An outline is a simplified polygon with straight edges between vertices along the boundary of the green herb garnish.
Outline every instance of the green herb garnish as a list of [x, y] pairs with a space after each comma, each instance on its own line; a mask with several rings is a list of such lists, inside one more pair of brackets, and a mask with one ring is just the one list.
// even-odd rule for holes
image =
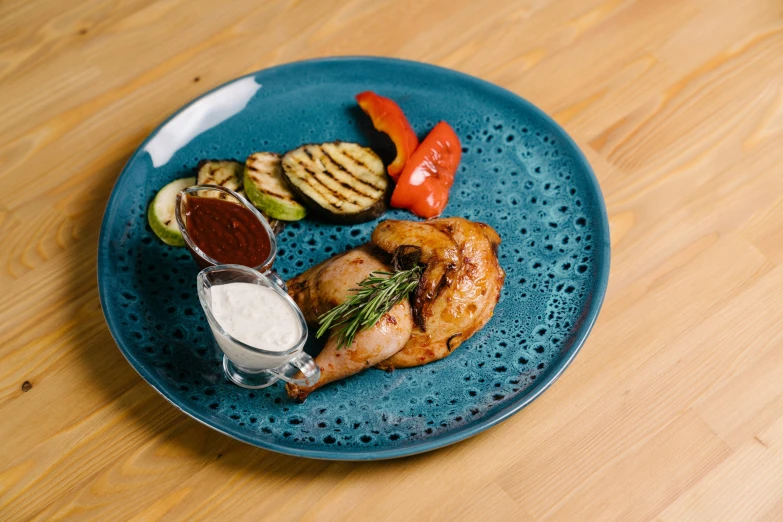
[[378, 271], [373, 272], [352, 290], [353, 294], [348, 300], [319, 317], [319, 328], [316, 335], [318, 339], [333, 328], [338, 336], [338, 349], [352, 344], [355, 336], [358, 332], [372, 326], [378, 322], [382, 316], [415, 289], [419, 282], [422, 271], [422, 266], [413, 266], [412, 268], [393, 272]]

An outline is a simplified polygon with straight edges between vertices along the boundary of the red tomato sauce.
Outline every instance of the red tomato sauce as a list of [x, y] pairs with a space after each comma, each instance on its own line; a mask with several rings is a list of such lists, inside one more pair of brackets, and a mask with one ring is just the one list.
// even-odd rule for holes
[[[262, 224], [253, 212], [238, 203], [217, 198], [192, 196], [187, 199], [186, 228], [194, 244], [206, 254], [221, 264], [237, 264], [256, 268], [267, 260], [271, 251], [270, 239]], [[195, 255], [196, 260], [201, 266], [210, 264]]]

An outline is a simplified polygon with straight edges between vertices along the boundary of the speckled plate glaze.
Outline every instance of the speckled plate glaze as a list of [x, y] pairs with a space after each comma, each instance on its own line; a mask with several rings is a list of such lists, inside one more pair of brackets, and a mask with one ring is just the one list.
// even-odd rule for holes
[[[604, 204], [596, 179], [581, 152], [559, 126], [531, 104], [508, 91], [478, 79], [434, 66], [398, 60], [360, 57], [325, 59], [287, 64], [258, 72], [221, 86], [189, 104], [156, 129], [131, 157], [116, 183], [106, 209], [99, 242], [98, 271], [101, 302], [107, 323], [121, 351], [145, 380], [182, 411], [221, 432], [251, 444], [292, 455], [326, 459], [363, 460], [397, 457], [427, 451], [470, 437], [517, 412], [544, 391], [570, 363], [585, 340], [600, 310], [609, 274], [609, 233]], [[244, 158], [253, 151], [284, 152], [303, 143], [339, 139], [372, 145], [387, 157], [394, 154], [389, 141], [377, 134], [355, 104], [354, 94], [369, 89], [398, 100], [420, 137], [441, 119], [453, 125], [465, 148], [445, 216], [460, 216], [490, 224], [501, 234], [500, 262], [508, 274], [501, 298], [490, 323], [445, 360], [422, 367], [387, 373], [373, 369], [315, 392], [303, 405], [287, 400], [282, 384], [258, 391], [243, 390], [228, 382], [199, 304], [195, 284], [197, 269], [186, 250], [169, 247], [156, 239], [146, 222], [146, 209], [157, 190], [170, 181], [190, 174], [202, 158]], [[345, 227], [307, 219], [289, 226], [280, 236], [277, 270], [288, 278], [336, 253], [368, 241], [376, 222]], [[411, 213], [390, 211], [385, 218], [412, 219]]]

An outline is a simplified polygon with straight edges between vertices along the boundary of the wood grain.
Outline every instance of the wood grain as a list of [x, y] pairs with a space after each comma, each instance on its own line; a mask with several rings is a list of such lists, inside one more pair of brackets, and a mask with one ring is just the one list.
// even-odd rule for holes
[[[783, 30], [783, 8], [778, 0], [443, 0], [422, 2], [381, 0], [264, 2], [192, 0], [5, 0], [0, 7], [0, 289], [0, 519], [197, 520], [205, 519], [350, 520], [783, 520]], [[102, 317], [97, 295], [95, 261], [100, 219], [114, 181], [131, 152], [158, 123], [188, 100], [240, 74], [295, 59], [342, 54], [386, 55], [436, 63], [485, 78], [517, 92], [554, 116], [579, 142], [596, 171], [607, 202], [612, 232], [613, 262], [608, 295], [593, 334], [572, 366], [547, 393], [513, 418], [470, 440], [425, 455], [379, 463], [327, 463], [276, 455], [229, 439], [182, 415], [141, 380], [116, 349]]]

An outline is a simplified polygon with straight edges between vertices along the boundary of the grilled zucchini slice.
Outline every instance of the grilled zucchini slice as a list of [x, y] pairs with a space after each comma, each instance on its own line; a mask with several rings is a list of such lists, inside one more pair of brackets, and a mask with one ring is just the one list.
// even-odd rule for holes
[[156, 195], [149, 207], [147, 215], [150, 226], [154, 233], [165, 243], [172, 246], [184, 246], [185, 242], [183, 238], [175, 218], [176, 197], [181, 190], [195, 184], [197, 178], [191, 177], [174, 180], [163, 187]]
[[283, 171], [290, 186], [306, 205], [316, 213], [339, 223], [358, 223], [371, 220], [381, 215], [386, 209], [386, 200], [389, 187], [389, 180], [382, 161], [372, 150], [357, 144], [336, 141], [318, 144], [308, 144], [288, 152], [281, 158]]
[[[197, 166], [197, 185], [203, 185], [207, 184], [221, 186], [242, 194], [244, 164], [231, 160], [202, 160]], [[215, 191], [214, 196], [223, 199], [229, 197], [224, 193]], [[213, 196], [210, 192], [209, 197]]]
[[305, 217], [307, 212], [305, 207], [295, 199], [295, 195], [290, 189], [284, 178], [281, 165], [281, 156], [275, 153], [267, 152], [259, 152], [250, 155], [246, 160], [243, 180], [247, 198], [264, 214], [272, 218], [287, 221], [296, 221]]

